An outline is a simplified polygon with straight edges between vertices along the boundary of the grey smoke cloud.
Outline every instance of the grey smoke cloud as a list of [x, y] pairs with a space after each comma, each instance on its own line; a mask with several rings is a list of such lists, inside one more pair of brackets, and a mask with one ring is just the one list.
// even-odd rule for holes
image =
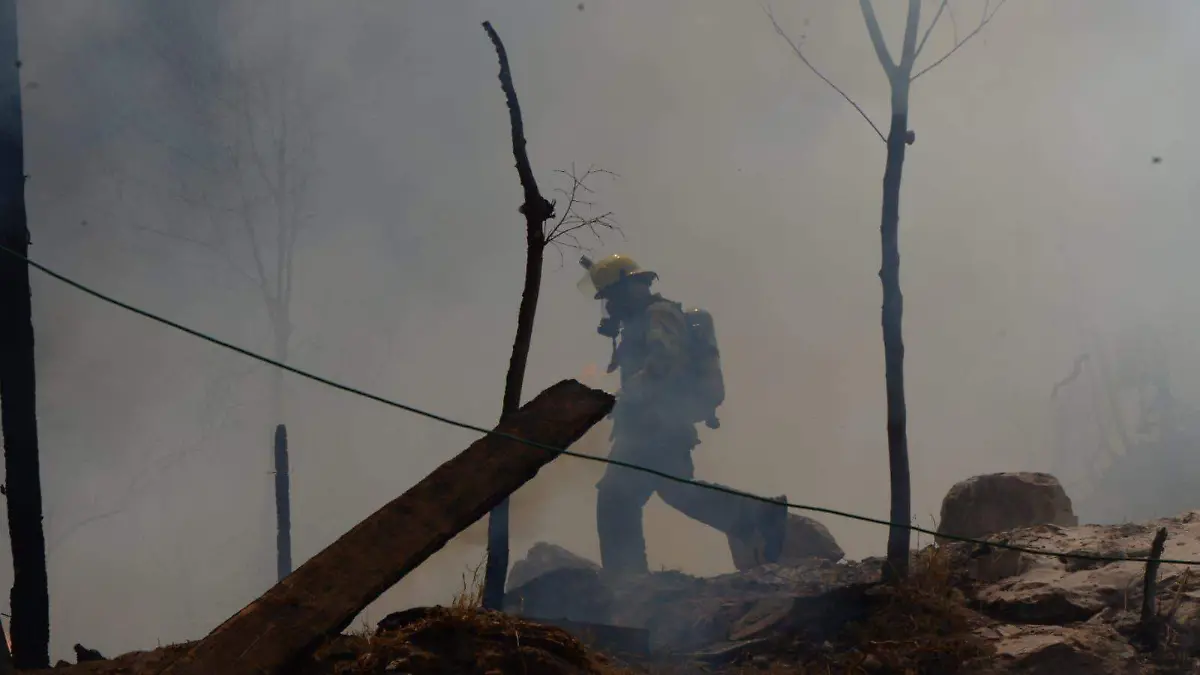
[[[554, 169], [593, 164], [621, 175], [595, 185], [602, 208], [614, 211], [627, 239], [606, 238], [598, 252], [625, 252], [660, 274], [662, 293], [713, 311], [724, 356], [729, 400], [696, 455], [697, 476], [758, 492], [878, 516], [887, 512], [877, 224], [883, 147], [861, 118], [792, 56], [755, 3], [611, 0], [546, 4], [523, 1], [463, 3], [290, 2], [289, 26], [304, 38], [302, 75], [318, 159], [307, 197], [313, 223], [298, 245], [294, 364], [393, 398], [486, 426], [497, 418], [524, 258], [517, 184], [494, 57], [479, 22], [491, 20], [508, 45], [538, 176], [549, 187]], [[906, 167], [901, 236], [915, 514], [924, 523], [952, 482], [985, 471], [1049, 468], [1055, 445], [1049, 391], [1082, 349], [1081, 325], [1107, 336], [1147, 323], [1163, 330], [1180, 390], [1195, 398], [1200, 371], [1189, 337], [1200, 327], [1192, 283], [1197, 143], [1189, 127], [1200, 99], [1191, 74], [1200, 9], [1185, 0], [1012, 2], [987, 31], [915, 86], [911, 123], [918, 136]], [[77, 641], [109, 653], [198, 637], [263, 591], [274, 573], [265, 369], [34, 276], [55, 658]], [[36, 259], [111, 294], [250, 348], [268, 349], [262, 303], [218, 256], [145, 227], [202, 228], [201, 212], [177, 198], [171, 145], [202, 144], [179, 93], [180, 76], [158, 57], [149, 2], [92, 4], [21, 2], [30, 219]], [[471, 435], [288, 377], [296, 558], [301, 562], [474, 439]], [[806, 54], [878, 122], [886, 116], [886, 87], [853, 3], [811, 2], [772, 5], [781, 24], [804, 39]], [[526, 395], [608, 360], [608, 342], [593, 332], [600, 308], [577, 294], [578, 267], [550, 255], [533, 347]], [[540, 538], [595, 557], [593, 488], [602, 466], [563, 458], [515, 497], [514, 558]], [[651, 564], [706, 574], [732, 570], [724, 538], [654, 502], [646, 513]], [[283, 27], [273, 3], [219, 2], [242, 27], [234, 37], [191, 15], [192, 29], [167, 43], [183, 49], [210, 40], [272, 78], [283, 72], [267, 54]], [[446, 602], [482, 554], [480, 532], [469, 531], [369, 610], [371, 617], [410, 603]], [[854, 558], [881, 552], [886, 533], [876, 526], [822, 518]], [[950, 47], [949, 26], [930, 40], [929, 55]], [[964, 2], [956, 15], [962, 29], [982, 5]], [[886, 30], [898, 31], [900, 10], [881, 9]], [[602, 454], [604, 429], [582, 444]]]

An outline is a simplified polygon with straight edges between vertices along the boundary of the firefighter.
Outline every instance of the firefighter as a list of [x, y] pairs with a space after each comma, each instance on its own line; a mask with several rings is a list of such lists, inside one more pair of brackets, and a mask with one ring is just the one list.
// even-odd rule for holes
[[[692, 450], [701, 442], [695, 425], [702, 422], [714, 429], [720, 426], [714, 411], [724, 401], [724, 386], [711, 316], [704, 310], [685, 308], [650, 290], [658, 275], [642, 269], [627, 256], [613, 255], [592, 263], [586, 256], [580, 261], [587, 271], [580, 287], [594, 292], [594, 298], [603, 302], [604, 315], [597, 332], [613, 340], [613, 356], [607, 372], [619, 370], [620, 387], [613, 413], [611, 458], [691, 480], [694, 472]], [[739, 568], [748, 557], [755, 564], [777, 561], [782, 551], [787, 512], [785, 506], [766, 503], [610, 464], [597, 486], [597, 525], [604, 571], [618, 575], [648, 573], [642, 511], [653, 494], [683, 514], [725, 533]]]

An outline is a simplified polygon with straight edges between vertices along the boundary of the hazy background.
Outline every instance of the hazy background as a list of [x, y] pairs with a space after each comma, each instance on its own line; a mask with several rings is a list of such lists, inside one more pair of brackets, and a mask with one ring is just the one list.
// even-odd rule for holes
[[[178, 237], [212, 228], [211, 214], [180, 195], [226, 190], [187, 162], [228, 143], [198, 131], [196, 84], [169, 57], [212, 49], [267, 86], [287, 81], [293, 124], [307, 124], [311, 172], [296, 263], [293, 364], [380, 394], [485, 426], [496, 419], [515, 322], [524, 257], [519, 188], [494, 53], [479, 22], [490, 19], [506, 42], [524, 112], [532, 162], [545, 191], [557, 185], [552, 170], [594, 164], [621, 176], [592, 183], [601, 209], [614, 211], [627, 239], [607, 236], [597, 253], [625, 252], [660, 274], [664, 294], [715, 313], [729, 398], [696, 456], [699, 477], [883, 518], [888, 500], [878, 266], [878, 213], [884, 146], [860, 117], [792, 55], [755, 2], [602, 0], [441, 2], [291, 1], [222, 0], [213, 15], [188, 0], [89, 3], [26, 0], [20, 3], [29, 211], [35, 260], [127, 301], [258, 351], [270, 348], [263, 302], [223, 257]], [[1181, 389], [1198, 384], [1195, 190], [1200, 6], [1187, 0], [1012, 0], [981, 35], [914, 86], [901, 229], [914, 513], [927, 526], [951, 483], [975, 473], [1055, 467], [1051, 386], [1068, 372], [1086, 339], [1152, 325], [1164, 335]], [[34, 272], [40, 412], [55, 659], [77, 641], [109, 654], [198, 637], [266, 589], [275, 576], [266, 369], [87, 296]], [[296, 565], [472, 441], [474, 436], [289, 376], [287, 394]], [[853, 2], [775, 2], [773, 11], [814, 62], [886, 128], [887, 88]], [[549, 255], [525, 395], [608, 362], [609, 344], [594, 332], [600, 307], [577, 292], [578, 266]], [[601, 465], [563, 458], [518, 495], [512, 558], [541, 538], [595, 558], [593, 486]], [[653, 500], [647, 512], [650, 563], [704, 575], [733, 569], [724, 538]], [[372, 607], [371, 619], [412, 603], [446, 602], [484, 552], [476, 526]], [[887, 532], [878, 527], [822, 516], [852, 558], [881, 553]], [[878, 2], [889, 38], [898, 45], [903, 2]], [[974, 26], [982, 3], [955, 3], [960, 36]], [[947, 21], [921, 57], [926, 64], [953, 44]], [[272, 55], [290, 27], [295, 58]], [[604, 453], [603, 428], [576, 449]]]

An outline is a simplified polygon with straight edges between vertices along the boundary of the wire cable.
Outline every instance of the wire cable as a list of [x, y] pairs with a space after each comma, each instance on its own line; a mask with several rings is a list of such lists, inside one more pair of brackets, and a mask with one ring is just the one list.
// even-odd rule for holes
[[[908, 523], [898, 523], [830, 508], [800, 504], [758, 495], [721, 485], [673, 475], [665, 472], [624, 461], [557, 448], [508, 433], [467, 423], [380, 396], [294, 367], [124, 302], [76, 281], [1, 245], [0, 251], [19, 260], [45, 274], [86, 294], [145, 318], [188, 334], [201, 340], [338, 390], [408, 412], [447, 425], [515, 442], [561, 455], [617, 466], [649, 474], [667, 480], [792, 509], [825, 514], [895, 528], [901, 528], [947, 540], [973, 544], [987, 549], [996, 548], [1035, 555], [1100, 562], [1128, 562], [1147, 563], [1153, 560], [1147, 557], [1105, 555], [1082, 552], [1059, 552], [1012, 544], [1005, 541], [993, 541], [942, 533]], [[1159, 558], [1159, 563], [1200, 567], [1200, 560], [1183, 560]]]

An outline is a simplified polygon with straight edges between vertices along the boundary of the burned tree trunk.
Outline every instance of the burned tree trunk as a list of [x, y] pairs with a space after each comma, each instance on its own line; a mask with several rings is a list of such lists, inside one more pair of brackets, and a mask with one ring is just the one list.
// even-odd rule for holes
[[288, 444], [286, 424], [278, 424], [275, 429], [274, 440], [275, 493], [277, 522], [277, 576], [280, 581], [292, 572], [291, 546], [291, 526]]
[[3, 430], [6, 474], [5, 483], [15, 582], [11, 594], [12, 619], [10, 627], [16, 669], [49, 668], [49, 601], [44, 539], [36, 403], [34, 340], [29, 269], [25, 261], [30, 243], [24, 196], [23, 128], [21, 110], [17, 14], [14, 0], [1, 0], [0, 9], [0, 61], [7, 65], [0, 69], [0, 199], [0, 245], [12, 253], [0, 256], [0, 424]]
[[[504, 45], [488, 21], [483, 26], [496, 50], [500, 66], [499, 77], [504, 92], [509, 113], [514, 156], [524, 197], [520, 212], [525, 216], [527, 252], [522, 297], [518, 312], [517, 328], [504, 390], [501, 419], [513, 414], [519, 407], [539, 296], [546, 239], [543, 224], [554, 216], [554, 205], [541, 195], [528, 158], [521, 112]], [[506, 498], [490, 513], [488, 527], [488, 543], [484, 585], [483, 604], [487, 609], [501, 610], [503, 603], [509, 556], [509, 503]]]
[[913, 65], [924, 41], [917, 43], [920, 15], [920, 0], [909, 0], [906, 24], [899, 61], [892, 60], [870, 0], [859, 0], [868, 33], [880, 64], [888, 78], [891, 96], [891, 120], [887, 137], [881, 213], [881, 266], [879, 274], [883, 296], [881, 318], [885, 360], [886, 421], [891, 495], [887, 556], [883, 574], [885, 580], [894, 581], [907, 577], [909, 568], [911, 495], [907, 434], [907, 415], [904, 384], [903, 301], [900, 282], [899, 211], [903, 169], [907, 145], [916, 140], [907, 127]]
[[902, 330], [903, 300], [899, 275], [900, 261], [898, 237], [900, 191], [907, 136], [907, 115], [902, 113], [893, 114], [887, 141], [887, 153], [883, 185], [882, 211], [880, 228], [882, 260], [879, 274], [883, 291], [882, 314], [881, 318], [885, 359], [885, 379], [887, 414], [887, 434], [891, 492], [890, 519], [891, 525], [887, 546], [887, 564], [883, 575], [888, 579], [907, 577], [911, 531], [902, 525], [908, 523], [911, 510], [911, 496], [906, 423], [907, 419], [904, 378], [904, 347]]
[[[291, 531], [290, 476], [290, 458], [285, 416], [283, 370], [275, 367], [270, 374], [270, 408], [275, 428], [272, 447], [274, 482], [274, 495], [277, 527], [276, 546], [276, 581], [282, 580], [293, 571]], [[274, 359], [280, 363], [287, 363], [289, 356], [289, 347], [291, 328], [287, 298], [275, 301], [267, 300], [274, 342]], [[282, 276], [284, 269], [282, 265], [278, 268]]]

